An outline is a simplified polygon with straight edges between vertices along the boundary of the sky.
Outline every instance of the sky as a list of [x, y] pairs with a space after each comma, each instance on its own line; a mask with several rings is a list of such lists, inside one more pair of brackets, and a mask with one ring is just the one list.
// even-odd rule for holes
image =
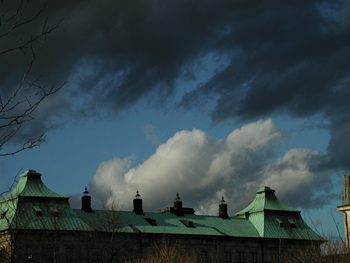
[[[186, 0], [162, 1], [153, 0], [77, 1], [23, 2], [21, 9], [24, 18], [36, 17], [31, 21], [0, 37], [0, 52], [22, 43], [51, 26], [58, 26], [53, 31], [32, 45], [30, 50], [19, 49], [0, 55], [0, 97], [5, 98], [12, 93], [35, 53], [35, 59], [28, 78], [45, 89], [65, 84], [57, 93], [44, 100], [11, 141], [2, 148], [1, 153], [15, 149], [27, 139], [45, 134], [45, 142], [38, 147], [18, 154], [0, 158], [0, 188], [3, 192], [10, 186], [15, 176], [28, 169], [34, 169], [42, 173], [44, 182], [55, 191], [71, 197], [71, 204], [79, 207], [79, 198], [84, 187], [88, 185], [95, 207], [115, 205], [121, 209], [130, 209], [137, 188], [143, 197], [145, 210], [154, 211], [159, 208], [171, 205], [178, 191], [185, 206], [194, 207], [200, 214], [216, 214], [221, 196], [226, 198], [231, 215], [249, 204], [259, 186], [267, 185], [275, 189], [278, 197], [290, 206], [301, 209], [305, 219], [323, 234], [338, 235], [337, 225], [342, 233], [342, 215], [335, 209], [341, 202], [343, 175], [350, 171], [349, 111], [350, 3], [342, 0], [306, 1], [241, 1], [190, 1]], [[0, 33], [4, 32], [13, 25], [10, 14], [18, 7], [16, 1], [3, 1], [2, 6]]]

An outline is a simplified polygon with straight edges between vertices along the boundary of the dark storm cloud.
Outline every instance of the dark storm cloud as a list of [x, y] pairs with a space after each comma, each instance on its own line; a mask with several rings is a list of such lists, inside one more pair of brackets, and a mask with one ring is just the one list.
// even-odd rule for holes
[[[348, 115], [343, 116], [339, 119], [333, 120], [330, 128], [331, 138], [328, 147], [330, 161], [326, 163], [331, 167], [334, 168], [340, 167], [348, 169], [350, 164], [350, 156], [349, 152], [350, 142], [349, 138], [350, 132], [350, 119]], [[339, 115], [344, 115], [340, 111]]]
[[[347, 85], [347, 73], [349, 69], [349, 22], [340, 11], [345, 9], [347, 3], [330, 1], [282, 1], [200, 1], [154, 1], [82, 1], [48, 2], [45, 15], [51, 23], [64, 19], [58, 29], [46, 39], [38, 53], [38, 58], [34, 74], [48, 80], [76, 78], [78, 89], [74, 94], [79, 97], [80, 92], [90, 92], [95, 96], [94, 103], [99, 103], [108, 109], [118, 111], [133, 104], [157, 87], [163, 96], [170, 96], [175, 88], [174, 84], [184, 66], [198, 57], [212, 51], [227, 52], [227, 56], [233, 56], [226, 69], [216, 74], [208, 81], [184, 97], [183, 104], [188, 106], [193, 104], [202, 96], [213, 93], [220, 96], [212, 115], [215, 121], [234, 117], [249, 118], [273, 113], [281, 108], [295, 116], [306, 116], [311, 114], [329, 112], [340, 102], [345, 103], [343, 89], [337, 89], [339, 85]], [[3, 73], [16, 72], [23, 65], [11, 59], [10, 65], [3, 65], [1, 69]], [[40, 23], [35, 23], [33, 31], [38, 30]], [[39, 8], [37, 3], [32, 9]], [[84, 70], [89, 71], [88, 75], [84, 74]], [[118, 81], [112, 81], [118, 75]], [[6, 77], [12, 74], [1, 74]]]
[[[239, 23], [235, 23], [234, 29], [226, 40], [227, 45], [234, 47], [239, 47], [237, 57], [233, 57], [228, 67], [202, 86], [185, 96], [184, 101], [185, 105], [190, 105], [193, 99], [206, 93], [216, 93], [220, 96], [213, 113], [213, 118], [218, 121], [233, 117], [250, 118], [271, 114], [279, 110], [286, 110], [290, 115], [301, 117], [319, 113], [331, 114], [340, 107], [347, 108], [349, 93], [345, 92], [348, 82], [350, 44], [349, 24], [344, 21], [334, 21], [336, 14], [321, 16], [322, 9], [330, 9], [332, 6], [318, 6], [310, 1], [296, 3], [295, 0], [293, 4], [277, 3], [269, 10], [268, 5], [256, 7], [242, 13], [243, 19]], [[333, 27], [342, 29], [337, 32]]]

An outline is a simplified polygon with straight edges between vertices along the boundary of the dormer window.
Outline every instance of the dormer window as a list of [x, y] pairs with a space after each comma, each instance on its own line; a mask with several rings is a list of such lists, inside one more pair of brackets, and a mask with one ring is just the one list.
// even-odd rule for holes
[[50, 210], [51, 214], [55, 217], [59, 217], [59, 210], [56, 208], [50, 208]]
[[296, 223], [295, 219], [289, 218], [291, 219], [288, 219], [289, 224], [291, 228], [296, 228]]
[[6, 209], [6, 210], [1, 212], [0, 217], [0, 219], [4, 219], [8, 211], [8, 209]]
[[186, 220], [181, 220], [179, 221], [187, 227], [190, 228], [194, 228], [195, 227], [192, 221]]
[[42, 215], [42, 209], [38, 206], [33, 206], [33, 208], [37, 217], [41, 217]]
[[152, 226], [157, 226], [157, 223], [155, 219], [147, 218], [143, 218]]
[[278, 218], [275, 218], [278, 223], [280, 227], [284, 227], [284, 224], [282, 220]]

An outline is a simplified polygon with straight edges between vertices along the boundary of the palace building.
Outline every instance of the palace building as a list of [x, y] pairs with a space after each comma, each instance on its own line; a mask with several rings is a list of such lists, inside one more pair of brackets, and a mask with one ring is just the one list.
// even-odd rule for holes
[[69, 199], [49, 189], [42, 181], [40, 173], [30, 170], [20, 176], [17, 185], [0, 199], [0, 262], [53, 262], [57, 263], [82, 262], [124, 262], [150, 255], [162, 244], [176, 247], [180, 251], [190, 251], [198, 256], [202, 262], [246, 263], [283, 262], [283, 257], [291, 256], [297, 249], [310, 245], [319, 246], [324, 240], [305, 223], [300, 212], [285, 205], [278, 200], [273, 189], [265, 186], [257, 190], [254, 200], [244, 209], [232, 215], [228, 214], [228, 205], [223, 198], [218, 203], [218, 215], [197, 215], [193, 208], [185, 207], [178, 193], [173, 205], [155, 212], [143, 211], [141, 195], [137, 192], [133, 204], [133, 211], [96, 210], [91, 207], [91, 197], [87, 189], [83, 192], [81, 209], [70, 208]]

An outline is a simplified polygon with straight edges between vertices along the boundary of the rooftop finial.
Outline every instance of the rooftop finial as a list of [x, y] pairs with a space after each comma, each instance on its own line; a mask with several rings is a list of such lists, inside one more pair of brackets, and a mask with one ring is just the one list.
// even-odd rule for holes
[[87, 186], [85, 186], [83, 194], [86, 195], [90, 194], [89, 193], [88, 188], [87, 190]]
[[139, 190], [137, 190], [136, 193], [135, 197], [138, 199], [139, 198], [140, 198]]
[[177, 191], [176, 198], [175, 200], [177, 201], [180, 201], [181, 199], [178, 192]]
[[222, 196], [221, 201], [220, 203], [223, 204], [226, 202], [224, 198], [224, 196]]

